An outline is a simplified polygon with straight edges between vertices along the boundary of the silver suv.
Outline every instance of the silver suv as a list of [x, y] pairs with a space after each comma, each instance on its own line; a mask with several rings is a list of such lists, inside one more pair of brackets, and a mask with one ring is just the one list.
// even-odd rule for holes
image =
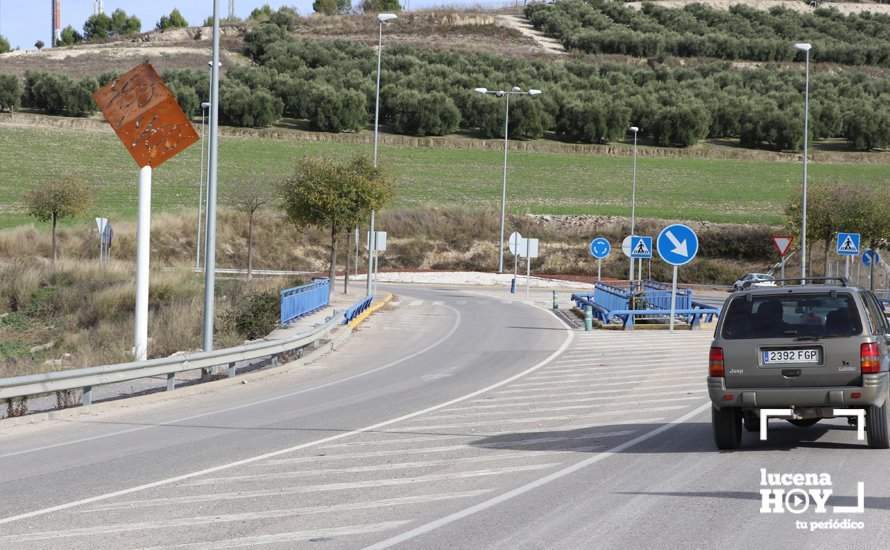
[[836, 418], [835, 409], [864, 409], [868, 447], [884, 449], [889, 448], [887, 406], [890, 387], [888, 368], [888, 346], [890, 342], [890, 326], [879, 301], [870, 291], [849, 287], [844, 279], [810, 279], [806, 285], [749, 288], [735, 293], [728, 298], [719, 318], [710, 352], [708, 386], [712, 407], [712, 423], [715, 441], [718, 449], [734, 449], [740, 446], [743, 426], [747, 431], [759, 431], [760, 409], [790, 409], [792, 414], [780, 416], [798, 427], [811, 426], [823, 418]]

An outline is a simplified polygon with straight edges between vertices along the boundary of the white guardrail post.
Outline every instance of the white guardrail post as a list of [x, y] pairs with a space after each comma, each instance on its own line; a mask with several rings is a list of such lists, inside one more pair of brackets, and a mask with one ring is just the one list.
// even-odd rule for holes
[[0, 402], [62, 391], [82, 389], [82, 405], [90, 405], [93, 401], [93, 389], [98, 386], [144, 378], [166, 376], [168, 391], [175, 389], [175, 373], [226, 366], [229, 378], [236, 374], [238, 363], [269, 357], [273, 365], [278, 365], [278, 355], [314, 344], [337, 326], [342, 313], [334, 311], [329, 319], [311, 331], [286, 340], [265, 340], [236, 347], [205, 352], [197, 352], [176, 357], [59, 371], [8, 378], [0, 378]]

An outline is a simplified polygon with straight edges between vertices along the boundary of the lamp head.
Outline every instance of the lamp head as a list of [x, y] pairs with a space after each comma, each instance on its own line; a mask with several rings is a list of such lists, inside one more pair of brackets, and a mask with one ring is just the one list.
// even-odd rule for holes
[[795, 43], [794, 46], [797, 49], [803, 51], [809, 51], [812, 47], [811, 43], [807, 43], [803, 42], [804, 43]]
[[632, 126], [628, 129], [631, 131], [635, 133], [637, 133], [639, 130], [639, 128], [635, 126]]
[[393, 13], [378, 13], [377, 18], [378, 22], [382, 24], [389, 21], [397, 19], [397, 15]]
[[211, 105], [211, 103], [209, 102], [202, 102], [201, 105], [202, 109], [209, 109]]
[[487, 88], [481, 87], [473, 89], [475, 92], [483, 94], [487, 94], [488, 92]]
[[513, 92], [520, 92], [522, 91], [520, 87], [516, 86], [513, 86], [511, 90]]
[[529, 95], [532, 96], [540, 95], [542, 93], [541, 90], [534, 89], [530, 89], [528, 92]]

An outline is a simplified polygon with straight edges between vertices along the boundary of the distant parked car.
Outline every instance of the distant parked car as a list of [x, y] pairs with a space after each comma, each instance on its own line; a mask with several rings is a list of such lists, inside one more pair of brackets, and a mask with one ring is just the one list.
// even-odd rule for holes
[[732, 287], [732, 291], [740, 291], [747, 287], [752, 287], [775, 286], [774, 277], [768, 274], [758, 273], [747, 273], [734, 283]]

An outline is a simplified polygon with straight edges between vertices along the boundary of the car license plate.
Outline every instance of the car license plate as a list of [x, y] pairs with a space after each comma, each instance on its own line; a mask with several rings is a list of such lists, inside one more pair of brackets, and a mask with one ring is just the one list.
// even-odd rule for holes
[[761, 350], [762, 358], [762, 365], [794, 364], [805, 363], [820, 363], [819, 350], [814, 348], [808, 349]]

